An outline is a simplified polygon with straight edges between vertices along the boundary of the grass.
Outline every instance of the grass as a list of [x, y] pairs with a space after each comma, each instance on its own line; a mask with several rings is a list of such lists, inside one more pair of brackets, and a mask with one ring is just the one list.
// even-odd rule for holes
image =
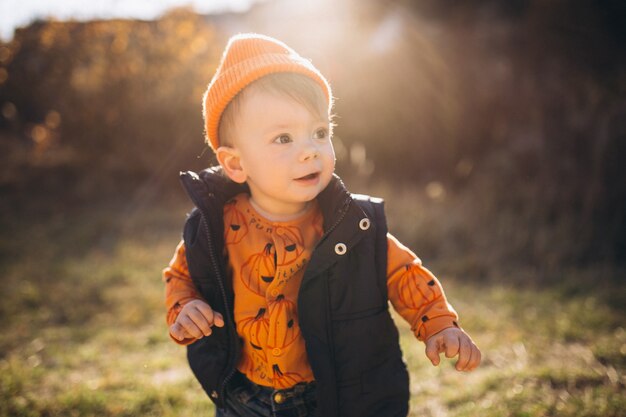
[[626, 355], [626, 331], [616, 323], [616, 313], [604, 307], [593, 296], [563, 300], [555, 290], [537, 294], [537, 290], [525, 290], [503, 286], [484, 288], [451, 281], [448, 286], [448, 295], [463, 318], [463, 323], [483, 351], [483, 361], [481, 367], [471, 374], [455, 373], [450, 362], [439, 368], [433, 368], [423, 357], [421, 346], [416, 345], [407, 333], [403, 335], [403, 345], [413, 373], [414, 393], [412, 408], [414, 416], [623, 416], [626, 409], [626, 398], [624, 394], [624, 359]]
[[[0, 292], [3, 297], [0, 312], [0, 417], [79, 416], [183, 416], [212, 415], [212, 405], [192, 376], [186, 362], [184, 349], [169, 341], [164, 320], [163, 289], [159, 274], [173, 253], [186, 208], [144, 203], [124, 207], [103, 205], [97, 208], [54, 210], [57, 215], [37, 213], [27, 225], [25, 213], [0, 216]], [[432, 367], [423, 353], [423, 345], [415, 340], [400, 320], [403, 350], [412, 375], [411, 415], [428, 417], [497, 416], [603, 416], [626, 416], [625, 376], [626, 364], [626, 339], [623, 283], [603, 288], [566, 285], [581, 271], [572, 271], [557, 279], [564, 285], [550, 287], [507, 285], [507, 276], [496, 282], [467, 281], [452, 272], [441, 277], [449, 298], [462, 317], [461, 322], [484, 352], [481, 368], [470, 374], [455, 372], [452, 361], [444, 361], [440, 367]]]

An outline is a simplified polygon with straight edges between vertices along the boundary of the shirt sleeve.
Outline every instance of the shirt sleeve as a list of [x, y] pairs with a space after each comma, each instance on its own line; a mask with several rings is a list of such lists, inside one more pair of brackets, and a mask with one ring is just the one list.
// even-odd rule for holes
[[[167, 326], [171, 326], [175, 321], [184, 305], [193, 300], [202, 298], [195, 286], [190, 276], [187, 263], [184, 241], [181, 240], [176, 249], [173, 257], [169, 264], [163, 271], [162, 275], [165, 286], [165, 302], [167, 311], [166, 316]], [[196, 340], [190, 339], [178, 340], [169, 335], [175, 342], [182, 345], [187, 345]]]
[[390, 234], [388, 234], [388, 263], [387, 276], [388, 296], [395, 310], [409, 323], [414, 334], [419, 340], [424, 341], [436, 333], [446, 328], [453, 327], [458, 327], [457, 321], [459, 316], [448, 302], [439, 281], [429, 270], [422, 266], [421, 260], [411, 251]]

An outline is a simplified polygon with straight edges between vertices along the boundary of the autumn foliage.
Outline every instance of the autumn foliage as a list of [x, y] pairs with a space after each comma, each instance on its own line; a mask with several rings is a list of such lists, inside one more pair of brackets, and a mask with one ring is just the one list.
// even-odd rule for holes
[[[0, 193], [13, 200], [15, 210], [44, 201], [91, 201], [95, 198], [127, 199], [140, 194], [162, 199], [184, 199], [177, 180], [178, 170], [200, 169], [212, 163], [212, 155], [204, 144], [200, 98], [217, 65], [227, 37], [239, 31], [257, 31], [278, 37], [312, 60], [330, 80], [337, 98], [335, 139], [339, 174], [359, 192], [369, 193], [374, 182], [413, 187], [426, 202], [421, 207], [440, 214], [441, 233], [434, 233], [431, 221], [415, 230], [403, 226], [403, 240], [420, 246], [424, 255], [455, 257], [479, 246], [472, 260], [494, 253], [488, 264], [511, 261], [550, 269], [562, 265], [625, 261], [626, 246], [625, 81], [623, 7], [619, 1], [590, 2], [488, 1], [465, 3], [426, 1], [322, 1], [295, 9], [288, 1], [261, 2], [246, 13], [203, 16], [186, 9], [173, 10], [154, 21], [117, 20], [84, 22], [38, 21], [16, 32], [12, 40], [0, 45]], [[237, 240], [246, 228], [229, 230], [228, 239]], [[395, 187], [385, 197], [398, 202]]]

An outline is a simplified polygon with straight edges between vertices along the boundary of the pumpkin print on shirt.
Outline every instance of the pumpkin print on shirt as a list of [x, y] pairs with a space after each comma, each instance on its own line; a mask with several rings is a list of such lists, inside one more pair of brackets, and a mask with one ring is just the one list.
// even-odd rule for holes
[[269, 330], [267, 343], [269, 348], [276, 349], [283, 349], [293, 343], [300, 334], [299, 326], [297, 324], [297, 319], [296, 315], [297, 309], [295, 303], [286, 299], [282, 294], [277, 297], [275, 301], [270, 304], [269, 314], [272, 325]]
[[297, 373], [293, 372], [282, 372], [279, 365], [275, 364], [272, 368], [273, 372], [273, 379], [275, 382], [275, 387], [281, 389], [288, 388], [292, 387], [302, 380], [302, 376]]
[[275, 235], [277, 252], [277, 258], [276, 262], [277, 266], [283, 266], [288, 265], [296, 261], [302, 254], [304, 249], [303, 244], [303, 240], [301, 232], [298, 227], [288, 226], [286, 227], [278, 226], [275, 231]]
[[[235, 294], [234, 312], [238, 335], [243, 341], [242, 357], [237, 368], [256, 384], [278, 388], [285, 388], [299, 382], [305, 382], [315, 380], [307, 358], [303, 337], [299, 327], [296, 302], [301, 281], [312, 250], [322, 236], [323, 220], [317, 202], [313, 202], [309, 210], [297, 219], [285, 222], [272, 222], [262, 217], [251, 205], [247, 194], [240, 194], [233, 199], [231, 204], [224, 210], [225, 237], [232, 243], [227, 246], [229, 264], [233, 273], [233, 287]], [[234, 221], [241, 226], [237, 231], [246, 230], [240, 234], [228, 227]]]
[[266, 358], [263, 347], [267, 340], [269, 329], [269, 321], [265, 316], [266, 308], [260, 308], [256, 316], [243, 319], [237, 323], [238, 333], [243, 334], [249, 345], [259, 355], [265, 360]]
[[408, 308], [417, 309], [423, 305], [425, 300], [430, 302], [441, 296], [440, 286], [437, 283], [434, 276], [426, 273], [425, 269], [419, 266], [415, 267], [415, 264], [407, 264], [405, 273], [400, 278], [398, 284], [398, 297], [400, 302]]
[[264, 296], [268, 286], [274, 279], [275, 271], [275, 252], [272, 243], [267, 243], [261, 251], [252, 255], [242, 266], [240, 275], [243, 283], [249, 290], [261, 296]]

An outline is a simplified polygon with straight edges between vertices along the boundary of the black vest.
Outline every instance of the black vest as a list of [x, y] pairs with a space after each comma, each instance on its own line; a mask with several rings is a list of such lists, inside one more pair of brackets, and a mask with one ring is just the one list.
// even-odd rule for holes
[[[336, 175], [318, 198], [324, 218], [324, 235], [316, 247], [304, 275], [298, 297], [298, 317], [308, 356], [317, 384], [318, 416], [329, 417], [406, 416], [408, 412], [409, 386], [408, 375], [399, 346], [398, 333], [389, 313], [386, 282], [387, 256], [387, 230], [382, 200], [350, 194]], [[196, 206], [187, 219], [184, 230], [184, 238], [190, 275], [200, 292], [213, 309], [223, 314], [226, 325], [222, 328], [213, 327], [213, 334], [188, 346], [188, 359], [192, 370], [206, 392], [218, 407], [222, 407], [225, 387], [234, 374], [240, 351], [240, 340], [237, 334], [233, 317], [234, 294], [228, 273], [223, 238], [223, 204], [237, 194], [247, 190], [246, 186], [232, 183], [215, 167], [197, 174], [190, 172], [181, 173], [181, 181]]]

